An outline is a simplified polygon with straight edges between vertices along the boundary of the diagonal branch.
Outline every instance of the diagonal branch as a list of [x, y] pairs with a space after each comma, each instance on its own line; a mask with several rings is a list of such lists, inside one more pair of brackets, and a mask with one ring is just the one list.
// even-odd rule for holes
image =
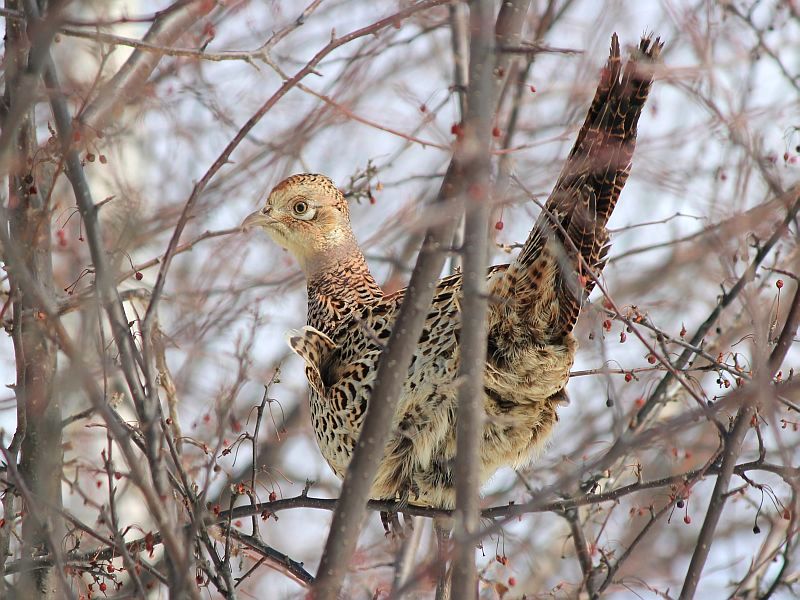
[[216, 3], [206, 0], [177, 1], [171, 6], [160, 12], [142, 41], [149, 49], [137, 48], [117, 72], [99, 91], [96, 97], [80, 115], [80, 121], [91, 134], [101, 131], [122, 105], [138, 94], [165, 53], [151, 51], [153, 47], [170, 46], [198, 20], [207, 14], [215, 7]]
[[[721, 298], [718, 304], [696, 331], [689, 341], [690, 346], [699, 346], [705, 336], [717, 320], [722, 312], [726, 308], [736, 299], [747, 284], [754, 278], [759, 266], [777, 243], [781, 240], [800, 210], [800, 187], [796, 186], [781, 196], [791, 202], [784, 219], [765, 243], [761, 245], [749, 266], [737, 281]], [[631, 421], [639, 427], [656, 407], [664, 398], [674, 378], [673, 372], [669, 372], [663, 377], [647, 400]], [[695, 352], [687, 347], [673, 364], [676, 372], [685, 368]]]
[[[757, 409], [756, 396], [745, 401], [738, 411], [733, 429], [725, 442], [725, 452], [720, 470], [720, 474], [715, 483], [711, 498], [679, 598], [685, 600], [693, 598], [714, 539], [714, 534], [727, 498], [730, 481], [745, 437], [749, 429]], [[791, 307], [777, 344], [773, 350], [767, 364], [768, 373], [770, 380], [782, 363], [795, 336], [800, 320], [800, 286], [797, 287]], [[757, 385], [751, 382], [750, 386]]]

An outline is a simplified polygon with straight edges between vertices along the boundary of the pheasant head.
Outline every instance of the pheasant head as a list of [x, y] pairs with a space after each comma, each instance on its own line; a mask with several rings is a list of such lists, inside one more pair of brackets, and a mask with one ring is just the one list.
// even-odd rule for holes
[[271, 192], [262, 208], [248, 216], [242, 224], [243, 228], [257, 227], [265, 230], [275, 242], [290, 252], [296, 259], [309, 278], [329, 269], [339, 261], [360, 253], [350, 223], [348, 205], [342, 193], [328, 177], [316, 174], [297, 174], [289, 177], [277, 185]]

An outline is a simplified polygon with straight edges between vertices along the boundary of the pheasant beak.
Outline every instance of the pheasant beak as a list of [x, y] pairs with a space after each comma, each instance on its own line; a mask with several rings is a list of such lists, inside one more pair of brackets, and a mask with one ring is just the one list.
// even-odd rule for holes
[[261, 227], [267, 227], [276, 222], [276, 221], [269, 213], [269, 207], [253, 212], [245, 218], [240, 227], [245, 230], [256, 226]]

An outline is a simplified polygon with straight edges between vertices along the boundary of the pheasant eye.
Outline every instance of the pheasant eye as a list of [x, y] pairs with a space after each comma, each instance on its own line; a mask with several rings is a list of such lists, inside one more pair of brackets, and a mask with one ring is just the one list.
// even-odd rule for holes
[[306, 213], [308, 209], [308, 204], [304, 201], [299, 201], [294, 204], [293, 211], [298, 215], [302, 215]]

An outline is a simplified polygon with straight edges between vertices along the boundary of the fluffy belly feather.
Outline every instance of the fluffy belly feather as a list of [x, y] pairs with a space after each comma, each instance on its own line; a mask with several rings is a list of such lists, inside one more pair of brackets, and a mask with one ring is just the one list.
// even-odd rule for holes
[[[396, 499], [413, 504], [449, 508], [454, 506], [453, 464], [456, 452], [457, 404], [457, 387], [454, 381], [459, 362], [455, 355], [444, 368], [433, 360], [416, 362], [405, 384], [393, 425], [392, 433], [372, 489], [372, 498]], [[545, 445], [557, 420], [556, 408], [565, 400], [563, 392], [574, 357], [576, 344], [570, 334], [558, 345], [524, 347], [503, 358], [504, 368], [487, 364], [483, 401], [486, 416], [481, 447], [480, 479], [485, 483], [500, 466], [522, 467], [529, 463]], [[312, 389], [311, 410], [315, 433], [323, 455], [336, 474], [343, 478], [363, 421], [364, 411], [352, 410], [358, 406], [366, 406], [375, 376], [363, 381], [343, 407], [331, 406], [331, 399], [323, 398]]]

